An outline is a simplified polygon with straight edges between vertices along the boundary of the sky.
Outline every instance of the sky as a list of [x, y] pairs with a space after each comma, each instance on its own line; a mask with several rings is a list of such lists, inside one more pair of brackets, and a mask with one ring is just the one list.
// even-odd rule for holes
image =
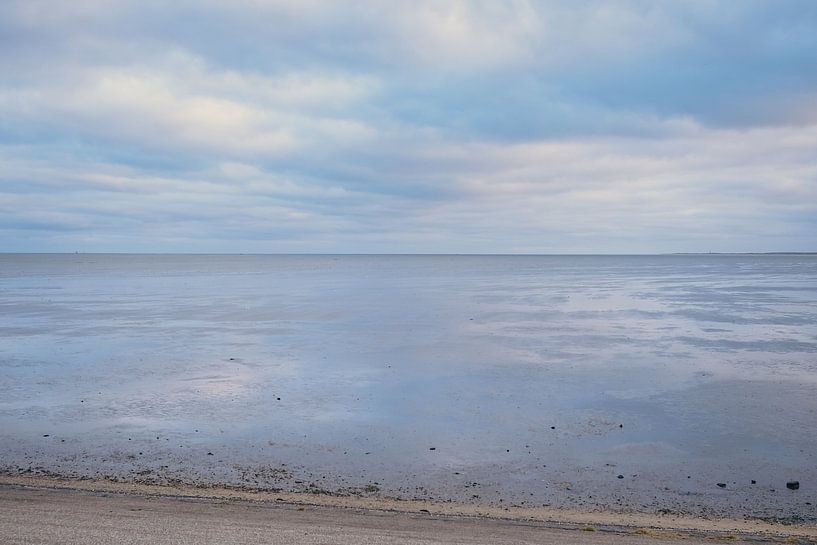
[[454, 1], [165, 0], [5, 0], [0, 3], [0, 252], [416, 253], [615, 253], [817, 251], [817, 1], [757, 0]]

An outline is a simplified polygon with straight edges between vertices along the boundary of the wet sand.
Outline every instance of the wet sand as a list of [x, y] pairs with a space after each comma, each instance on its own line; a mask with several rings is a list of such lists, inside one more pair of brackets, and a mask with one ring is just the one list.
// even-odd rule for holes
[[624, 514], [536, 508], [486, 508], [460, 504], [304, 494], [271, 493], [182, 486], [163, 487], [95, 481], [68, 481], [60, 478], [0, 478], [0, 533], [10, 543], [108, 542], [118, 535], [127, 543], [280, 543], [357, 543], [373, 541], [380, 543], [639, 543], [643, 544], [673, 542], [705, 543], [714, 541], [812, 543], [817, 539], [817, 525], [802, 524], [786, 525], [731, 519], [707, 519], [667, 515]]
[[817, 397], [817, 256], [24, 256], [0, 255], [0, 472], [8, 476], [54, 476], [156, 485], [176, 484], [363, 498], [450, 502], [479, 509], [548, 508], [793, 522], [817, 520]]

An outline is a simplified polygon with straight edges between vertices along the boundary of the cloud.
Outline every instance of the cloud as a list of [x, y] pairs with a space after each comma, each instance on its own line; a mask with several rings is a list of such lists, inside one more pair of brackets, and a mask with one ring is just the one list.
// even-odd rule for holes
[[817, 221], [817, 9], [808, 1], [722, 3], [710, 0], [679, 4], [640, 2], [423, 2], [387, 6], [377, 2], [322, 3], [249, 0], [223, 2], [85, 1], [67, 4], [37, 0], [0, 5], [0, 205], [0, 238], [5, 250], [423, 252], [587, 252], [795, 250], [814, 249]]
[[32, 124], [94, 138], [106, 139], [147, 148], [166, 147], [236, 155], [278, 154], [294, 152], [312, 140], [326, 138], [356, 140], [371, 137], [375, 132], [357, 119], [344, 117], [344, 106], [366, 95], [370, 84], [365, 79], [317, 74], [291, 73], [278, 77], [267, 77], [258, 74], [209, 69], [201, 60], [175, 51], [158, 66], [81, 66], [61, 78], [39, 74], [30, 83], [0, 90], [0, 114], [10, 124]]

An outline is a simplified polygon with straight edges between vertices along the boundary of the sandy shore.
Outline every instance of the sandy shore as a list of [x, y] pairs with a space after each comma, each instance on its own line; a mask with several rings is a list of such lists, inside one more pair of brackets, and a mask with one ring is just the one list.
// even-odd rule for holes
[[72, 480], [44, 477], [0, 476], [0, 496], [7, 501], [16, 494], [39, 493], [28, 499], [36, 502], [53, 494], [76, 493], [81, 501], [91, 501], [81, 498], [120, 497], [215, 502], [221, 505], [252, 505], [313, 508], [327, 509], [339, 513], [340, 518], [354, 512], [387, 513], [415, 517], [449, 518], [459, 520], [501, 521], [524, 524], [542, 525], [564, 530], [605, 531], [628, 535], [651, 536], [662, 539], [667, 538], [749, 540], [784, 540], [809, 543], [817, 542], [817, 524], [776, 524], [758, 520], [714, 519], [668, 515], [540, 508], [473, 506], [458, 503], [293, 493], [274, 493], [213, 487], [161, 486], [90, 480]]
[[260, 490], [407, 500], [454, 502], [460, 510], [505, 513], [504, 507], [546, 509], [677, 514], [692, 517], [817, 523], [817, 407], [815, 403], [817, 318], [813, 302], [817, 261], [784, 258], [385, 256], [109, 256], [14, 256], [3, 259], [1, 330], [7, 349], [0, 354], [0, 474]]

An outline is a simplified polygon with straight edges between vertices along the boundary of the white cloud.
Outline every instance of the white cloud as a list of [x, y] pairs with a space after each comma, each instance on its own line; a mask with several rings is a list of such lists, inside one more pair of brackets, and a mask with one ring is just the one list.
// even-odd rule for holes
[[343, 107], [362, 99], [372, 92], [374, 85], [369, 79], [350, 76], [289, 73], [276, 77], [209, 69], [200, 59], [177, 53], [160, 66], [86, 66], [62, 80], [35, 79], [24, 86], [0, 88], [0, 117], [11, 123], [33, 122], [65, 128], [82, 135], [105, 138], [151, 148], [180, 148], [229, 156], [276, 155], [294, 153], [308, 146], [318, 146], [326, 141], [357, 142], [376, 137], [376, 130], [362, 121], [344, 116]]
[[[302, 251], [331, 251], [331, 244], [349, 245], [335, 249], [349, 251], [394, 251], [393, 241], [404, 237], [408, 251], [516, 251], [537, 252], [604, 251], [778, 250], [786, 239], [802, 244], [811, 236], [788, 220], [794, 214], [817, 216], [817, 167], [809, 155], [817, 144], [817, 129], [780, 128], [739, 131], [682, 126], [684, 130], [663, 139], [589, 138], [528, 143], [469, 142], [416, 140], [393, 159], [414, 164], [408, 179], [428, 180], [432, 187], [449, 189], [432, 197], [414, 196], [399, 183], [391, 190], [381, 185], [287, 175], [266, 170], [255, 163], [221, 162], [206, 169], [159, 177], [137, 169], [101, 164], [90, 167], [84, 164], [32, 167], [32, 160], [12, 161], [11, 175], [35, 181], [54, 191], [53, 176], [58, 173], [72, 198], [17, 195], [6, 212], [24, 222], [64, 224], [65, 228], [129, 232], [138, 238], [152, 224], [163, 224], [180, 240], [197, 232], [212, 237], [244, 237], [242, 251], [273, 251], [282, 248], [277, 236], [299, 243]], [[204, 225], [221, 226], [218, 235]], [[84, 215], [97, 221], [79, 221]], [[402, 172], [390, 178], [400, 180]]]
[[0, 55], [0, 200], [2, 241], [30, 249], [126, 249], [262, 251], [636, 251], [813, 249], [817, 224], [817, 128], [813, 109], [817, 81], [811, 79], [808, 33], [797, 32], [798, 39], [771, 39], [789, 24], [752, 4], [737, 9], [715, 1], [678, 5], [635, 2], [419, 2], [410, 4], [239, 1], [235, 2], [80, 2], [69, 6], [48, 2], [10, 2], [0, 7], [0, 29], [8, 38]]

